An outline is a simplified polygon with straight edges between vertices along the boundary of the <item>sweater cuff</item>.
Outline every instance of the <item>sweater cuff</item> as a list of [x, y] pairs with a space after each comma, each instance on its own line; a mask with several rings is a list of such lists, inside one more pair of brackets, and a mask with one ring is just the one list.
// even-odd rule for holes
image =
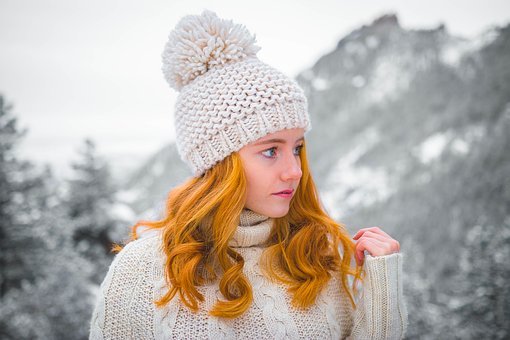
[[365, 257], [365, 268], [368, 275], [371, 274], [373, 278], [377, 278], [381, 274], [385, 273], [394, 274], [392, 278], [388, 279], [394, 279], [394, 282], [397, 282], [397, 277], [395, 276], [401, 268], [403, 256], [400, 252], [387, 255], [377, 256], [373, 256], [368, 253]]
[[406, 332], [407, 326], [407, 310], [405, 304], [402, 287], [403, 287], [402, 267], [403, 257], [403, 253], [394, 253], [389, 255], [377, 256], [366, 255], [364, 264], [366, 275], [363, 286], [363, 296], [361, 310], [358, 311], [354, 328], [355, 338], [363, 338], [367, 336], [371, 338], [392, 339], [399, 339], [403, 337]]
[[402, 292], [402, 263], [403, 257], [402, 253], [394, 253], [389, 255], [377, 256], [372, 256], [369, 254], [366, 255], [365, 260], [366, 281], [367, 285], [364, 289], [368, 289], [372, 294], [374, 305], [379, 306], [390, 312], [393, 308], [392, 302], [398, 301]]

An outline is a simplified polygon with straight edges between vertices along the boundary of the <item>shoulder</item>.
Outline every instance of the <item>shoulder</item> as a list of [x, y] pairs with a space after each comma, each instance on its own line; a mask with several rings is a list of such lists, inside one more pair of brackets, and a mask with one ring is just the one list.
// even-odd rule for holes
[[148, 297], [152, 296], [157, 273], [157, 267], [160, 250], [161, 238], [157, 235], [138, 239], [129, 243], [115, 256], [101, 285], [91, 321], [90, 339], [117, 338], [129, 338], [131, 333], [142, 334], [150, 331], [144, 327], [152, 322], [153, 307]]
[[143, 236], [135, 240], [128, 243], [124, 247], [117, 255], [121, 257], [126, 256], [145, 255], [149, 250], [153, 250], [159, 247], [161, 242], [161, 237], [160, 233], [154, 233], [154, 234]]
[[145, 267], [147, 264], [155, 261], [159, 254], [161, 249], [161, 239], [159, 234], [155, 234], [149, 236], [140, 238], [125, 245], [123, 249], [116, 255], [110, 267], [110, 271], [113, 269], [118, 272], [125, 271], [129, 273], [141, 267]]
[[119, 290], [117, 289], [128, 290], [132, 288], [129, 284], [135, 282], [137, 277], [141, 275], [151, 275], [150, 269], [153, 268], [160, 254], [160, 249], [161, 239], [159, 235], [151, 235], [151, 236], [138, 239], [126, 244], [120, 252], [116, 254], [110, 265], [105, 277], [100, 287], [108, 294], [112, 290]]

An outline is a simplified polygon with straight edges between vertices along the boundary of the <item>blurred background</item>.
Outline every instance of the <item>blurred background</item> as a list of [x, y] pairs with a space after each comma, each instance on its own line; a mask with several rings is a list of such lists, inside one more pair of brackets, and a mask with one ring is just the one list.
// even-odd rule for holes
[[404, 255], [404, 287], [409, 313], [408, 339], [504, 339], [510, 337], [510, 267], [507, 263], [510, 253], [510, 2], [502, 1], [266, 1], [244, 3], [237, 1], [128, 1], [0, 0], [0, 339], [86, 339], [95, 296], [113, 258], [110, 246], [127, 238], [130, 227], [139, 220], [160, 218], [167, 193], [191, 174], [179, 158], [174, 144], [173, 109], [177, 93], [168, 87], [161, 73], [161, 53], [169, 33], [184, 14], [199, 14], [206, 8], [247, 27], [262, 48], [257, 57], [297, 80], [307, 94], [313, 128], [306, 138], [311, 165], [326, 210], [353, 234], [362, 227], [379, 226], [400, 242]]

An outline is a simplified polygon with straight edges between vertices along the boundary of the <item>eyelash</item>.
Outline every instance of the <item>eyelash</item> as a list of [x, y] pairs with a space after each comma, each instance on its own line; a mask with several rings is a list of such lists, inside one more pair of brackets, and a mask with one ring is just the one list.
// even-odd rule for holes
[[[295, 155], [297, 156], [301, 153], [301, 149], [302, 149], [304, 145], [302, 144], [296, 147], [298, 150], [298, 154]], [[273, 147], [268, 149], [267, 149], [262, 152], [262, 153], [273, 150], [277, 149], [277, 147]], [[274, 156], [265, 156], [263, 157], [270, 158], [274, 158]]]

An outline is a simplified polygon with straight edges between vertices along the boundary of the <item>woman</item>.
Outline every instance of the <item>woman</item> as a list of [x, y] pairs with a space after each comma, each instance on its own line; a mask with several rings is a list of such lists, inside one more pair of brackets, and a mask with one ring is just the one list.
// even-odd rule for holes
[[[407, 312], [402, 290], [402, 255], [399, 251], [399, 243], [377, 227], [360, 229], [352, 241], [344, 226], [335, 222], [323, 210], [307, 163], [305, 133], [311, 129], [306, 97], [296, 82], [258, 59], [255, 39], [243, 26], [218, 18], [215, 13], [205, 10], [202, 14], [183, 17], [170, 35], [163, 54], [163, 71], [170, 86], [180, 92], [175, 108], [176, 143], [182, 160], [190, 166], [194, 176], [168, 194], [165, 217], [159, 221], [140, 221], [133, 228], [130, 243], [116, 248], [117, 254], [102, 284], [91, 322], [90, 339], [171, 339], [231, 339], [238, 338], [273, 339], [402, 338], [407, 328]], [[143, 225], [154, 232], [139, 236], [136, 229]]]

